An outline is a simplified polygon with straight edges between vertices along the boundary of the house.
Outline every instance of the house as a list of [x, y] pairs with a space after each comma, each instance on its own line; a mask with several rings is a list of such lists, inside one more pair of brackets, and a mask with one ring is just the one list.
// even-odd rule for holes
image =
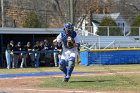
[[86, 16], [82, 16], [78, 19], [79, 21], [75, 29], [76, 30], [79, 32], [80, 32], [82, 33], [78, 33], [81, 34], [83, 36], [88, 36], [88, 30], [86, 28], [88, 23], [87, 18]]
[[100, 23], [104, 17], [110, 17], [116, 22], [118, 26], [121, 30], [124, 34], [125, 33], [130, 32], [130, 24], [126, 22], [124, 18], [119, 14], [121, 13], [113, 13], [109, 14], [93, 14], [93, 18], [92, 22], [93, 28], [93, 33], [95, 36], [98, 29], [98, 25], [99, 27]]

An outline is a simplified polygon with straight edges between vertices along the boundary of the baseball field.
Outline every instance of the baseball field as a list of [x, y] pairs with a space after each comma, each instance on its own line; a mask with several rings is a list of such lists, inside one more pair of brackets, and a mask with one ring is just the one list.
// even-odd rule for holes
[[[63, 82], [62, 83], [63, 75], [57, 67], [50, 67], [32, 68], [28, 68], [4, 69], [0, 69], [0, 93], [140, 93], [140, 64], [133, 64], [129, 65], [102, 65], [86, 66], [76, 65], [75, 69], [69, 82]], [[39, 73], [43, 73], [44, 74], [39, 74]]]

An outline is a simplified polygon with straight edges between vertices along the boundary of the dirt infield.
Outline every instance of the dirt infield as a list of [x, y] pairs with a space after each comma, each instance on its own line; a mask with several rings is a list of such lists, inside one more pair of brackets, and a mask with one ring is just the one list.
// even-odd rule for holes
[[[63, 75], [53, 75], [51, 76], [31, 77], [27, 77], [11, 78], [0, 78], [0, 93], [133, 93], [135, 92], [116, 91], [118, 92], [114, 91], [110, 91], [112, 92], [108, 91], [107, 92], [101, 91], [88, 91], [72, 90], [67, 89], [47, 88], [36, 88], [31, 86], [43, 83], [44, 82], [39, 81], [38, 78], [54, 77], [63, 77]], [[96, 75], [94, 76], [100, 75], [98, 76], [103, 75], [112, 75], [116, 73], [109, 73], [105, 72], [107, 73], [97, 73], [91, 74], [93, 73], [87, 74], [88, 73], [84, 74], [77, 74], [79, 75], [75, 74], [74, 76], [83, 76], [88, 75], [86, 76], [92, 75]], [[136, 72], [116, 72], [119, 74], [140, 74], [140, 72], [138, 71]]]
[[[25, 77], [23, 78], [14, 78], [0, 79], [0, 87], [1, 85], [0, 89], [0, 93], [86, 93], [88, 92], [86, 91], [81, 91], [64, 89], [60, 89], [54, 88], [56, 89], [52, 88], [54, 89], [48, 88], [34, 88], [31, 86], [38, 84], [43, 83], [37, 79], [40, 78], [47, 78], [45, 77], [31, 77], [27, 78], [29, 77]], [[88, 93], [98, 93], [96, 92], [90, 91]], [[57, 77], [63, 77], [61, 76], [54, 76]], [[99, 92], [102, 93], [106, 93], [104, 92]]]

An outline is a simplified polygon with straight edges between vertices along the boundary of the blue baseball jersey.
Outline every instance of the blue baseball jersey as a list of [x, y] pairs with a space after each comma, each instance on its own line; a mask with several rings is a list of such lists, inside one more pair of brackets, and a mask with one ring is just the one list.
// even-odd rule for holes
[[77, 34], [74, 30], [72, 33], [73, 34], [67, 35], [65, 32], [65, 31], [61, 32], [57, 37], [57, 41], [58, 43], [62, 43], [62, 48], [68, 48], [66, 47], [67, 43], [67, 39], [69, 36], [72, 37], [72, 38], [76, 44], [77, 43], [80, 47], [80, 42]]

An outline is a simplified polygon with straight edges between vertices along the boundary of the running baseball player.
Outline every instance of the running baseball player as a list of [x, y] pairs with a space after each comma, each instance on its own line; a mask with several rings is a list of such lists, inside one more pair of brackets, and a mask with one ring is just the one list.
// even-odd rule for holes
[[56, 43], [57, 41], [58, 46], [61, 45], [62, 45], [62, 52], [59, 62], [59, 69], [64, 72], [65, 75], [63, 80], [64, 82], [68, 82], [70, 78], [72, 73], [75, 66], [75, 60], [78, 54], [78, 50], [80, 46], [80, 42], [77, 34], [74, 30], [74, 28], [73, 24], [69, 23], [65, 23], [67, 24], [64, 24], [64, 31], [63, 31], [59, 34], [55, 40], [53, 40], [53, 43]]

